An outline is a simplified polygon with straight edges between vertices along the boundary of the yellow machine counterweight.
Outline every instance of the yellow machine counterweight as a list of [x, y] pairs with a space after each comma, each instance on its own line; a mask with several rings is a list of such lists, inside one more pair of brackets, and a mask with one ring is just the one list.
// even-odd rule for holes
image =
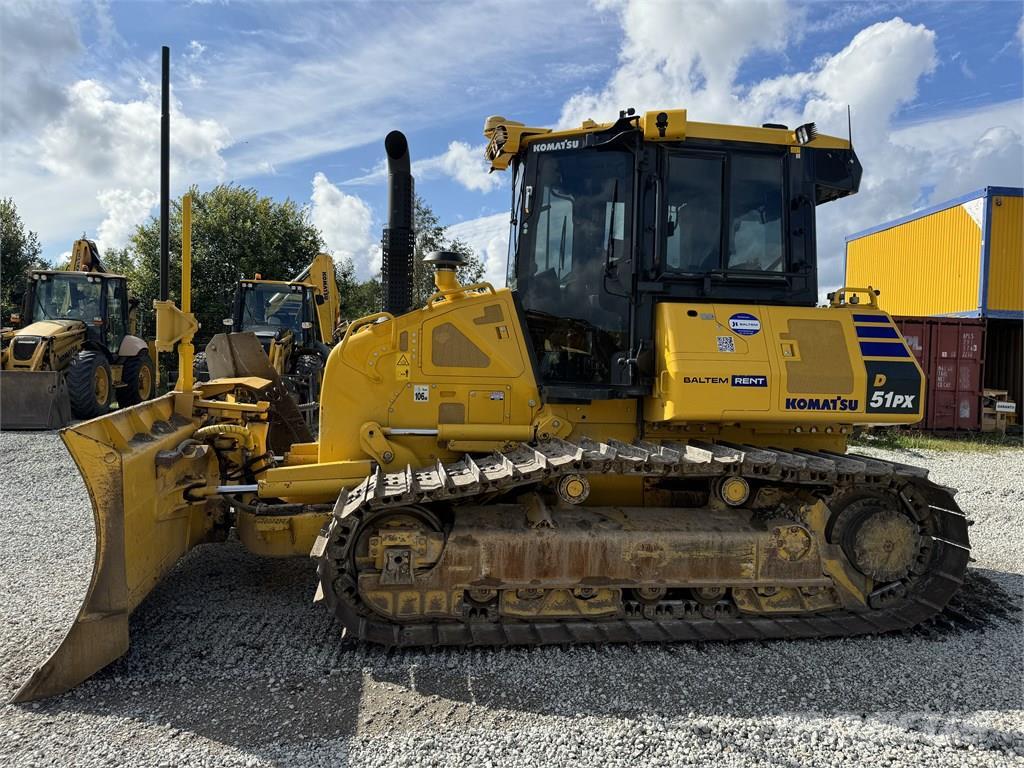
[[[384, 242], [383, 309], [350, 324], [324, 366], [317, 438], [269, 450], [268, 436], [277, 419], [269, 381], [230, 365], [215, 378], [63, 433], [94, 499], [99, 553], [87, 602], [66, 643], [18, 695], [22, 700], [64, 691], [125, 651], [127, 614], [186, 549], [235, 527], [246, 548], [265, 556], [313, 555], [320, 578], [317, 594], [353, 637], [394, 646], [479, 645], [821, 637], [902, 630], [940, 613], [962, 583], [969, 556], [968, 524], [948, 489], [929, 481], [925, 471], [847, 452], [847, 440], [858, 425], [910, 424], [921, 418], [923, 374], [871, 287], [842, 289], [817, 308], [816, 206], [857, 192], [862, 169], [849, 141], [818, 134], [815, 126], [753, 128], [690, 122], [684, 109], [633, 113], [559, 133], [492, 116], [484, 125], [492, 167], [510, 172], [514, 197], [508, 287], [458, 284], [456, 253], [432, 254], [437, 289], [422, 307], [409, 307], [413, 189], [406, 138], [395, 131], [386, 138], [390, 191]], [[190, 320], [171, 305], [162, 311], [160, 338], [188, 350]], [[94, 651], [80, 653], [87, 633], [95, 634]]]

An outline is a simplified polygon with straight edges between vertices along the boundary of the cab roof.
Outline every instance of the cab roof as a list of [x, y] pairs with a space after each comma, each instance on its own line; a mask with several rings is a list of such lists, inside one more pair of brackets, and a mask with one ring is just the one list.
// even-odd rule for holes
[[692, 139], [741, 143], [756, 143], [792, 147], [795, 152], [801, 147], [820, 149], [852, 149], [851, 142], [846, 139], [820, 134], [813, 123], [804, 124], [794, 129], [768, 124], [758, 127], [689, 121], [686, 109], [665, 109], [636, 114], [631, 110], [622, 111], [618, 121], [600, 123], [587, 119], [577, 128], [556, 131], [549, 128], [528, 126], [523, 123], [500, 116], [486, 118], [483, 132], [489, 141], [485, 152], [493, 170], [505, 170], [514, 156], [534, 143], [567, 140], [593, 133], [607, 131], [621, 125], [624, 130], [640, 130], [646, 142], [684, 142]]
[[109, 279], [119, 279], [126, 280], [127, 278], [123, 275], [112, 273], [89, 271], [81, 271], [53, 269], [55, 270], [32, 270], [32, 274], [60, 276], [66, 276], [71, 275]]

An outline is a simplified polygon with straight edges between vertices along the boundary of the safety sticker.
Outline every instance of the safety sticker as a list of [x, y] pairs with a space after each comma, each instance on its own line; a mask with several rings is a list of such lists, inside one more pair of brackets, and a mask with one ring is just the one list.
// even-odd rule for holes
[[757, 334], [761, 329], [761, 321], [755, 316], [748, 313], [735, 313], [729, 319], [729, 326], [732, 331], [740, 335], [749, 336]]
[[413, 398], [414, 402], [421, 403], [429, 402], [429, 385], [415, 385]]
[[735, 344], [733, 336], [721, 336], [720, 334], [717, 338], [717, 347], [719, 352], [727, 352], [731, 353], [735, 352]]
[[492, 391], [490, 394], [490, 400], [495, 401], [504, 401], [504, 392], [498, 391]]
[[407, 356], [403, 354], [397, 359], [395, 366], [395, 374], [397, 379], [410, 379], [410, 364]]

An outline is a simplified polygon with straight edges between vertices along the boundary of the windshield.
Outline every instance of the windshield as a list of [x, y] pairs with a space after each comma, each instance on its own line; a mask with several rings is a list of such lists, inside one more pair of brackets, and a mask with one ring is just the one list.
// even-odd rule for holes
[[300, 286], [253, 284], [244, 286], [242, 313], [242, 330], [268, 330], [279, 331], [290, 329], [298, 333], [301, 329], [301, 323], [306, 319], [303, 315], [303, 293], [305, 289]]
[[81, 320], [91, 323], [102, 320], [101, 303], [102, 280], [84, 274], [40, 274], [35, 282], [35, 298], [32, 310], [34, 320], [72, 319]]
[[522, 203], [516, 286], [528, 315], [543, 381], [610, 384], [616, 362], [628, 345], [629, 303], [625, 295], [629, 280], [626, 272], [631, 253], [633, 158], [629, 152], [587, 149], [580, 151], [534, 153], [534, 168], [527, 171]]

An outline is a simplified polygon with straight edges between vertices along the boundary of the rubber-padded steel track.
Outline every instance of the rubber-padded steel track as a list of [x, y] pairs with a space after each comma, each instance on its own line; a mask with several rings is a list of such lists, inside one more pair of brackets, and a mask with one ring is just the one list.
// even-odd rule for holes
[[[785, 450], [710, 442], [670, 443], [599, 443], [585, 439], [575, 443], [562, 440], [547, 440], [484, 456], [471, 457], [425, 469], [386, 473], [381, 469], [338, 499], [330, 525], [319, 537], [313, 549], [324, 597], [349, 635], [390, 646], [501, 645], [654, 641], [707, 641], [842, 636], [902, 630], [921, 623], [942, 610], [962, 584], [969, 559], [968, 522], [954, 500], [954, 491], [927, 480], [927, 470], [853, 454]], [[568, 473], [636, 475], [651, 477], [716, 477], [730, 474], [797, 487], [824, 489], [830, 496], [847, 490], [872, 488], [897, 494], [924, 530], [929, 544], [927, 566], [879, 608], [783, 616], [742, 615], [710, 619], [702, 616], [542, 621], [439, 621], [393, 624], [369, 610], [359, 599], [352, 551], [361, 522], [375, 512], [392, 507], [439, 502], [457, 503], [546, 482]]]

